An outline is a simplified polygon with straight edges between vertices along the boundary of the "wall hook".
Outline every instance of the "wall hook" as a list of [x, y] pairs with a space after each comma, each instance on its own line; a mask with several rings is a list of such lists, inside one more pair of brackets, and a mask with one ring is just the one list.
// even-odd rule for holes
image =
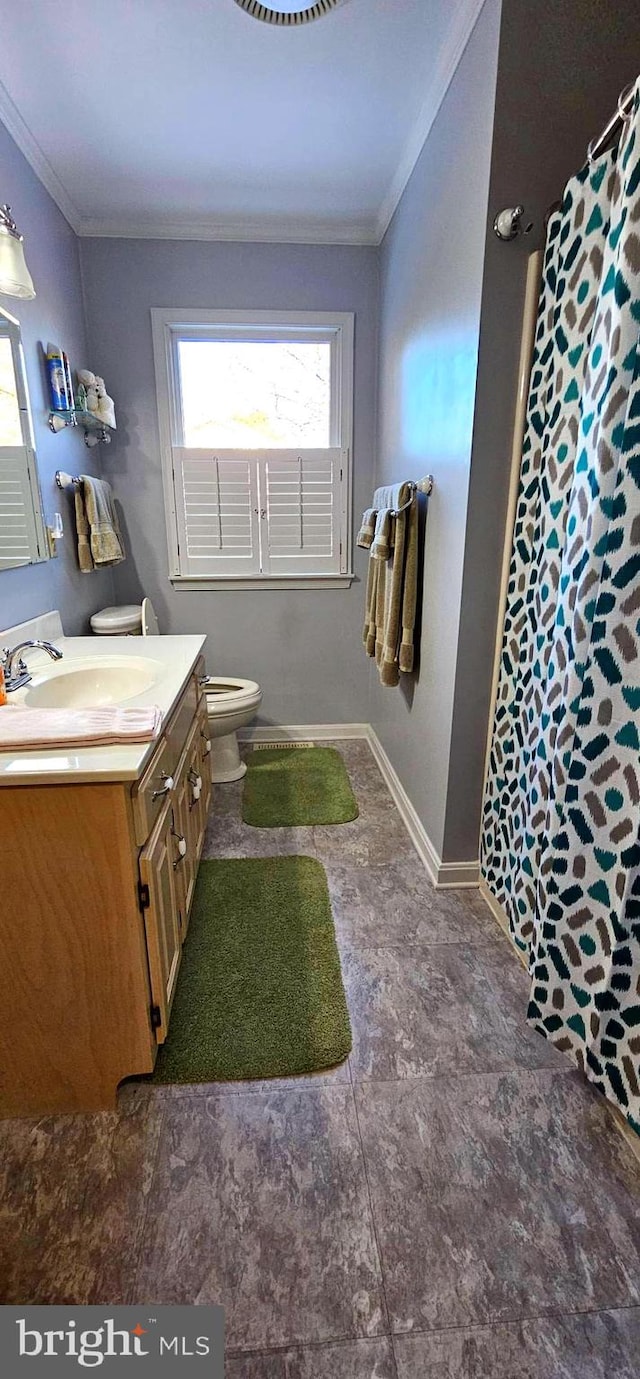
[[524, 214], [524, 208], [521, 204], [515, 207], [506, 208], [497, 214], [493, 223], [494, 234], [502, 241], [511, 241], [520, 234], [528, 234], [533, 227], [531, 222], [523, 227], [520, 220]]

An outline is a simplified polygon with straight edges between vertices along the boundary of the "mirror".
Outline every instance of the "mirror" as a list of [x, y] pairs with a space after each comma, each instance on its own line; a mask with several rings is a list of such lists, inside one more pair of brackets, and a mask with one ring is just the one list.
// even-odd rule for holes
[[0, 570], [14, 568], [47, 560], [49, 552], [43, 519], [25, 368], [19, 322], [0, 308]]

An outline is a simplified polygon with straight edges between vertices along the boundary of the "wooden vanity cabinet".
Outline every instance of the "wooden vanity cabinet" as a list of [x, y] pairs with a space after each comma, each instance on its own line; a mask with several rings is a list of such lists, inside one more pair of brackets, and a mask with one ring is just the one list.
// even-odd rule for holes
[[206, 705], [200, 681], [204, 664], [199, 661], [139, 781], [0, 788], [0, 836], [5, 904], [0, 912], [0, 1116], [113, 1108], [118, 1084], [127, 1075], [152, 1072], [158, 1045], [166, 1038], [204, 838], [211, 791]]

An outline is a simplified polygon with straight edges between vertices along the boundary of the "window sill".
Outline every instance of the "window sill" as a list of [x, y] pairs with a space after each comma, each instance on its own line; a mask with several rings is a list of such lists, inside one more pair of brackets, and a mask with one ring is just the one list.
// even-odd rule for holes
[[172, 575], [169, 580], [176, 591], [211, 591], [234, 590], [242, 591], [271, 590], [348, 589], [356, 576], [352, 573], [331, 575], [242, 577], [198, 578]]

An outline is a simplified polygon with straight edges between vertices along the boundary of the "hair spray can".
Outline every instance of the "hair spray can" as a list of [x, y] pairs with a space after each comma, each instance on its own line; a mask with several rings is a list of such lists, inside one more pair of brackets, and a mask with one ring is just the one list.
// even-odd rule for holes
[[61, 351], [55, 346], [50, 343], [47, 347], [46, 362], [51, 404], [53, 410], [62, 411], [67, 409], [68, 405], [64, 366]]

